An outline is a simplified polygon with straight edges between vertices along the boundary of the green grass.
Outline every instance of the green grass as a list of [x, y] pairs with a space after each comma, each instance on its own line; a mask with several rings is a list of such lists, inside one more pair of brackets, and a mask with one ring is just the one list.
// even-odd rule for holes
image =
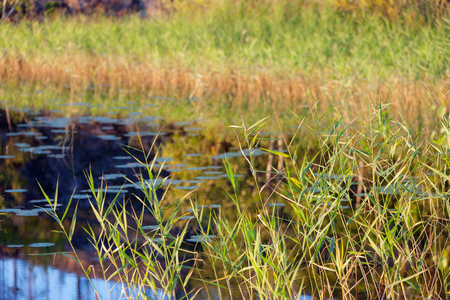
[[[211, 119], [223, 126], [244, 119], [252, 122], [276, 111], [281, 119], [289, 120], [289, 110], [299, 114], [320, 100], [319, 105], [325, 113], [331, 106], [345, 112], [344, 118], [347, 123], [356, 117], [366, 119], [371, 115], [367, 109], [372, 103], [392, 104], [413, 131], [422, 128], [432, 131], [438, 127], [431, 121], [437, 110], [445, 110], [448, 92], [450, 45], [450, 24], [447, 15], [429, 23], [407, 18], [390, 19], [374, 13], [339, 12], [333, 6], [306, 1], [293, 1], [287, 0], [254, 2], [224, 0], [207, 2], [203, 11], [198, 8], [173, 10], [143, 20], [131, 15], [120, 18], [111, 18], [97, 15], [47, 18], [42, 22], [24, 20], [18, 24], [6, 23], [0, 27], [0, 80], [0, 100], [9, 105], [48, 109], [51, 105], [48, 100], [57, 97], [68, 103], [86, 101], [103, 106], [90, 113], [105, 111], [111, 99], [117, 99], [124, 104], [134, 100], [145, 106], [151, 96], [169, 96], [177, 99], [172, 104], [159, 107], [162, 115], [180, 121], [188, 115]], [[154, 113], [144, 108], [143, 113]]]
[[[301, 152], [298, 147], [300, 136], [285, 140], [285, 152], [265, 150], [267, 141], [258, 137], [268, 120], [264, 119], [252, 125], [232, 126], [239, 134], [241, 147], [250, 151], [240, 161], [248, 166], [251, 180], [245, 179], [244, 186], [236, 176], [236, 164], [223, 160], [230, 183], [224, 187], [230, 199], [230, 206], [214, 214], [201, 207], [190, 194], [178, 199], [168, 198], [168, 192], [157, 198], [159, 168], [147, 167], [137, 181], [144, 196], [131, 200], [140, 204], [139, 209], [130, 209], [126, 199], [117, 198], [111, 203], [105, 203], [104, 192], [107, 187], [103, 183], [96, 193], [92, 177], [88, 175], [92, 192], [92, 207], [102, 230], [87, 229], [102, 266], [106, 270], [122, 284], [132, 284], [144, 299], [144, 287], [154, 291], [163, 290], [171, 299], [181, 290], [188, 294], [186, 298], [221, 298], [297, 299], [300, 294], [309, 293], [320, 299], [335, 297], [346, 299], [395, 299], [409, 297], [444, 299], [450, 292], [449, 254], [450, 208], [448, 188], [450, 162], [447, 155], [450, 132], [449, 118], [441, 119], [442, 132], [434, 141], [411, 135], [407, 127], [393, 120], [384, 107], [374, 107], [372, 118], [349, 128], [338, 115], [319, 132], [323, 120], [314, 107], [307, 116], [296, 119], [298, 128], [311, 128], [320, 146], [316, 152]], [[266, 183], [266, 169], [262, 170], [252, 154], [258, 148], [284, 160], [283, 168], [270, 170], [270, 180]], [[50, 204], [55, 209], [51, 214], [60, 224], [70, 242], [73, 226], [65, 227], [61, 215], [56, 213], [56, 200]], [[204, 240], [194, 248], [183, 240], [192, 229]], [[136, 159], [146, 165], [159, 155], [159, 150], [154, 148]], [[157, 226], [151, 231], [142, 229], [144, 215], [152, 215]], [[187, 222], [179, 218], [187, 215], [179, 209], [189, 204], [193, 211], [193, 219]], [[284, 201], [287, 209], [281, 210], [267, 204]], [[359, 183], [358, 191], [352, 190]]]
[[79, 59], [89, 61], [97, 58], [106, 64], [129, 65], [149, 64], [169, 68], [183, 68], [196, 72], [223, 72], [227, 70], [252, 74], [269, 71], [282, 76], [310, 76], [314, 74], [342, 80], [353, 78], [361, 80], [388, 79], [394, 76], [417, 80], [443, 78], [448, 76], [450, 51], [449, 36], [450, 36], [449, 21], [445, 16], [433, 25], [409, 23], [401, 20], [393, 21], [372, 14], [342, 14], [327, 6], [319, 8], [312, 4], [297, 4], [292, 1], [276, 1], [272, 4], [253, 6], [244, 2], [223, 1], [215, 4], [203, 11], [195, 10], [183, 10], [144, 20], [132, 16], [116, 19], [97, 16], [89, 17], [45, 19], [43, 23], [26, 21], [16, 24], [3, 24], [0, 28], [0, 48], [4, 55], [34, 60], [48, 64]]

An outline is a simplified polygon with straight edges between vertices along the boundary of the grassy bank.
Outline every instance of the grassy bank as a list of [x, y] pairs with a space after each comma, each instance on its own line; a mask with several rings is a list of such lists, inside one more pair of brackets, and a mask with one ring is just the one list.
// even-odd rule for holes
[[[3, 24], [0, 28], [0, 78], [3, 83], [16, 84], [25, 83], [40, 90], [50, 87], [68, 87], [73, 95], [90, 87], [98, 94], [105, 93], [116, 96], [118, 90], [138, 91], [147, 95], [167, 95], [179, 98], [200, 98], [209, 101], [220, 101], [235, 108], [258, 107], [270, 112], [273, 108], [307, 106], [319, 99], [334, 105], [345, 103], [346, 109], [359, 110], [372, 100], [398, 104], [399, 109], [406, 110], [404, 103], [414, 106], [412, 114], [421, 114], [434, 98], [428, 96], [430, 87], [445, 96], [448, 89], [449, 79], [450, 36], [449, 20], [443, 17], [431, 23], [401, 18], [391, 20], [378, 14], [356, 13], [341, 13], [332, 6], [316, 5], [310, 2], [276, 1], [259, 5], [245, 2], [219, 1], [203, 9], [181, 9], [143, 20], [133, 16], [116, 19], [98, 16], [45, 19], [42, 23], [25, 21], [16, 24]], [[401, 111], [405, 117], [411, 112]]]
[[[144, 298], [163, 294], [170, 299], [177, 299], [184, 295], [186, 299], [237, 299], [297, 299], [306, 292], [316, 299], [420, 299], [424, 298], [445, 299], [450, 292], [449, 261], [450, 257], [449, 230], [448, 172], [449, 162], [446, 153], [450, 139], [448, 118], [442, 119], [443, 133], [439, 142], [433, 141], [425, 142], [418, 136], [411, 136], [406, 127], [392, 120], [383, 108], [378, 107], [371, 118], [352, 130], [338, 121], [329, 124], [324, 133], [313, 130], [320, 148], [318, 152], [309, 154], [297, 152], [296, 142], [286, 141], [284, 152], [259, 149], [284, 158], [282, 169], [271, 169], [268, 182], [266, 172], [255, 165], [254, 151], [266, 142], [257, 138], [264, 129], [264, 120], [251, 126], [234, 126], [242, 135], [241, 145], [249, 150], [245, 158], [251, 179], [242, 184], [236, 176], [236, 164], [223, 160], [230, 183], [224, 187], [229, 194], [229, 206], [216, 210], [199, 205], [190, 193], [179, 199], [168, 198], [166, 192], [162, 198], [155, 195], [159, 188], [158, 167], [154, 168], [148, 152], [138, 159], [147, 166], [137, 182], [144, 196], [134, 200], [135, 207], [130, 210], [130, 202], [118, 198], [111, 204], [105, 200], [107, 187], [104, 182], [97, 193], [93, 191], [97, 186], [92, 178], [88, 176], [92, 191], [92, 207], [101, 227], [100, 231], [87, 228], [107, 280], [113, 278], [124, 285], [124, 292], [129, 299], [138, 293]], [[74, 228], [63, 223], [61, 214], [56, 214], [56, 200], [49, 203], [55, 210], [52, 214], [61, 224], [70, 242]], [[321, 115], [313, 108], [310, 112], [314, 119], [311, 124], [298, 120], [298, 127], [316, 128]], [[155, 224], [147, 224], [142, 221], [145, 214], [154, 216]], [[253, 191], [247, 197], [240, 189]], [[190, 211], [182, 210], [188, 204]]]
[[314, 74], [334, 79], [350, 78], [369, 79], [384, 79], [392, 76], [415, 80], [441, 78], [448, 74], [448, 19], [439, 20], [435, 25], [409, 23], [402, 20], [392, 21], [377, 15], [343, 15], [331, 8], [288, 4], [292, 1], [276, 1], [273, 5], [252, 7], [242, 3], [234, 4], [228, 1], [204, 11], [182, 11], [145, 20], [133, 16], [117, 19], [111, 19], [99, 16], [90, 17], [46, 19], [43, 23], [25, 21], [17, 25], [5, 23], [1, 28], [0, 43], [5, 57], [20, 57], [24, 63], [28, 61], [55, 67], [63, 63], [66, 71], [76, 75], [75, 65], [87, 66], [93, 64], [108, 71], [127, 67], [174, 68], [191, 72], [210, 73], [232, 71], [246, 75], [254, 75], [261, 71], [285, 76]]

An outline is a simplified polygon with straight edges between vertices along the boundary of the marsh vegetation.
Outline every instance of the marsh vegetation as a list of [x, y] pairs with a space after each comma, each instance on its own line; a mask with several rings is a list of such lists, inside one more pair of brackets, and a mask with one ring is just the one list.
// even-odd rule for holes
[[[58, 265], [58, 269], [79, 274], [77, 286], [93, 285], [83, 294], [101, 298], [158, 299], [446, 299], [450, 293], [450, 219], [449, 170], [450, 128], [448, 98], [449, 86], [450, 28], [447, 1], [264, 1], [198, 0], [194, 1], [161, 1], [159, 8], [146, 15], [101, 13], [54, 10], [38, 17], [17, 13], [0, 25], [0, 167], [0, 264], [1, 274], [8, 274], [10, 260], [26, 265]], [[0, 299], [28, 295], [0, 274]], [[29, 296], [37, 292], [29, 284]], [[8, 9], [16, 2], [5, 1]]]
[[[251, 126], [232, 126], [238, 132], [242, 154], [233, 159], [224, 155], [223, 162], [229, 182], [223, 186], [228, 198], [228, 205], [201, 205], [191, 192], [178, 199], [157, 193], [171, 177], [160, 178], [157, 149], [151, 148], [134, 157], [143, 166], [136, 181], [129, 181], [141, 188], [140, 196], [124, 197], [119, 192], [111, 202], [106, 200], [108, 188], [105, 180], [97, 186], [91, 174], [86, 175], [91, 188], [90, 203], [102, 230], [87, 227], [91, 242], [96, 250], [106, 280], [115, 279], [123, 285], [128, 296], [152, 294], [170, 298], [219, 298], [298, 299], [305, 294], [322, 299], [338, 298], [347, 299], [392, 299], [416, 297], [445, 299], [449, 286], [449, 242], [448, 159], [446, 154], [449, 128], [448, 119], [441, 120], [445, 132], [438, 140], [430, 141], [419, 135], [413, 137], [404, 126], [393, 121], [381, 105], [375, 111], [371, 120], [350, 126], [337, 118], [320, 132], [312, 131], [321, 150], [309, 152], [299, 151], [297, 135], [281, 137], [284, 150], [264, 148], [268, 141], [262, 137], [265, 119]], [[46, 198], [55, 211], [49, 213], [60, 223], [67, 238], [70, 242], [76, 220], [76, 208], [70, 227], [63, 224], [65, 214], [57, 213], [57, 199]], [[282, 162], [276, 167], [261, 169], [257, 158], [263, 151]], [[298, 118], [298, 128], [305, 126], [317, 128], [321, 119]], [[251, 180], [242, 183], [236, 172], [241, 170], [246, 163]], [[148, 225], [144, 220], [146, 215], [153, 216], [154, 222]], [[89, 266], [85, 266], [85, 272], [89, 276]]]

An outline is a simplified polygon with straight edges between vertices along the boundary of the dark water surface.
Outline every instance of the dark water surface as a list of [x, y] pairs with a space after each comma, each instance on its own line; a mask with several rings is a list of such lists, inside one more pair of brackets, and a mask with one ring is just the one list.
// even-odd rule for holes
[[[72, 242], [84, 267], [93, 266], [91, 278], [102, 299], [125, 299], [125, 293], [133, 295], [129, 288], [116, 283], [114, 278], [105, 285], [99, 261], [82, 228], [88, 224], [96, 231], [98, 226], [89, 203], [94, 200], [86, 176], [92, 176], [95, 187], [103, 186], [108, 201], [119, 195], [133, 208], [143, 207], [135, 198], [144, 196], [137, 182], [140, 175], [146, 183], [163, 183], [158, 196], [164, 195], [163, 205], [169, 215], [181, 198], [181, 219], [174, 224], [175, 231], [194, 218], [193, 203], [201, 210], [196, 224], [190, 223], [182, 244], [201, 254], [203, 241], [215, 238], [214, 232], [209, 236], [199, 236], [199, 227], [211, 223], [211, 215], [219, 213], [232, 223], [238, 219], [236, 208], [226, 191], [232, 189], [223, 166], [223, 158], [229, 159], [231, 168], [237, 172], [240, 209], [256, 216], [262, 208], [277, 214], [281, 220], [294, 220], [295, 215], [283, 199], [267, 189], [262, 197], [268, 200], [262, 205], [248, 165], [235, 140], [209, 127], [206, 120], [181, 121], [177, 123], [167, 123], [162, 117], [141, 115], [137, 109], [115, 107], [115, 113], [103, 115], [78, 115], [65, 111], [37, 111], [0, 107], [0, 299], [95, 299], [94, 289], [77, 262], [61, 253], [69, 254], [72, 250], [63, 235], [54, 231], [61, 229], [48, 213], [50, 206], [44, 197], [41, 188], [53, 199], [57, 189], [59, 214], [62, 215], [71, 197], [78, 204], [77, 225]], [[327, 193], [330, 181], [336, 187], [348, 185], [347, 196], [339, 200], [337, 207], [342, 215], [352, 219], [354, 204], [371, 193], [377, 193], [380, 197], [387, 196], [392, 200], [386, 205], [385, 210], [396, 211], [396, 196], [406, 191], [418, 199], [431, 199], [444, 197], [424, 190], [416, 175], [412, 174], [397, 184], [385, 185], [384, 181], [363, 190], [364, 182], [355, 181], [352, 175], [320, 173], [320, 160], [309, 174], [318, 179], [304, 190], [311, 194]], [[276, 171], [283, 168], [283, 157], [255, 149], [253, 153], [253, 163], [262, 186], [271, 181], [282, 182]], [[204, 285], [201, 280], [191, 280], [185, 288], [177, 290], [177, 298], [182, 299], [187, 292], [200, 290], [197, 299], [208, 299], [218, 294], [217, 287]], [[279, 152], [283, 151], [280, 133], [262, 133], [258, 137], [264, 137], [262, 146]], [[301, 285], [291, 288], [295, 290], [312, 288], [316, 284], [306, 269], [300, 271]], [[217, 271], [206, 264], [196, 266], [206, 281], [217, 278]], [[156, 221], [152, 215], [144, 214], [142, 221], [143, 230], [155, 231]], [[234, 299], [242, 298], [239, 284], [231, 285], [229, 295]], [[153, 161], [151, 177], [147, 172], [142, 149], [148, 154], [148, 161]], [[148, 290], [148, 296], [158, 299], [166, 299], [162, 291], [157, 295]], [[333, 203], [319, 203], [316, 207], [320, 208]], [[71, 211], [65, 225], [69, 228]], [[127, 111], [125, 118], [117, 112]], [[302, 296], [298, 299], [307, 300], [310, 296]], [[336, 231], [343, 230], [337, 222]], [[434, 176], [428, 173], [421, 176]], [[337, 298], [343, 295], [333, 294]]]
[[[195, 121], [165, 124], [164, 119], [132, 113], [126, 119], [115, 116], [86, 116], [68, 117], [59, 112], [47, 112], [2, 108], [0, 113], [0, 299], [94, 299], [94, 290], [76, 263], [63, 255], [53, 253], [71, 250], [63, 236], [52, 231], [60, 229], [46, 212], [50, 208], [42, 193], [39, 183], [51, 199], [55, 195], [55, 184], [59, 181], [58, 198], [61, 214], [71, 195], [79, 204], [78, 220], [80, 224], [95, 224], [95, 218], [90, 212], [89, 199], [93, 199], [85, 175], [91, 171], [97, 187], [104, 179], [108, 187], [108, 194], [140, 195], [139, 187], [128, 180], [136, 181], [136, 175], [143, 166], [132, 157], [143, 158], [142, 153], [130, 147], [149, 149], [152, 142], [159, 151], [156, 161], [162, 168], [160, 179], [169, 176], [171, 180], [169, 198], [180, 198], [188, 192], [194, 191], [195, 198], [203, 209], [216, 210], [232, 205], [222, 188], [227, 182], [222, 163], [225, 154], [229, 158], [242, 156], [228, 141], [216, 141], [206, 138], [203, 132], [204, 121]], [[74, 243], [80, 252], [84, 265], [97, 265], [96, 256], [80, 228], [74, 235]], [[111, 290], [110, 299], [119, 299], [123, 287], [108, 281], [108, 287], [99, 279], [94, 282], [102, 298], [106, 298], [107, 290]], [[185, 219], [189, 219], [193, 212], [185, 208]], [[150, 228], [155, 222], [149, 217], [145, 220]], [[195, 243], [199, 237], [188, 235], [188, 239]], [[99, 272], [96, 278], [102, 278]], [[149, 157], [154, 157], [156, 150]], [[137, 137], [141, 137], [142, 145]], [[245, 173], [237, 176], [245, 177]]]

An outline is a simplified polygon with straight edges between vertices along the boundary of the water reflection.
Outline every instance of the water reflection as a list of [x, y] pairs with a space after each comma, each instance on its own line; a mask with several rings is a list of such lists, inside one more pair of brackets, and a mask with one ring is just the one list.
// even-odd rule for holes
[[[91, 169], [96, 186], [106, 180], [110, 199], [120, 192], [125, 199], [139, 193], [139, 186], [126, 180], [136, 180], [136, 174], [145, 173], [144, 167], [153, 168], [154, 173], [161, 172], [158, 179], [146, 177], [145, 183], [154, 186], [162, 184], [162, 188], [167, 190], [166, 204], [170, 207], [172, 199], [179, 199], [188, 193], [201, 189], [201, 193], [195, 194], [199, 212], [227, 210], [231, 221], [237, 217], [223, 188], [227, 183], [221, 159], [239, 160], [243, 153], [229, 143], [206, 139], [203, 131], [196, 127], [196, 121], [167, 125], [165, 129], [156, 123], [159, 119], [154, 117], [117, 119], [103, 116], [83, 116], [75, 118], [56, 117], [44, 114], [39, 115], [23, 114], [13, 115], [11, 125], [0, 123], [0, 167], [0, 213], [6, 217], [0, 224], [0, 253], [4, 255], [0, 260], [1, 299], [94, 299], [94, 291], [80, 271], [75, 269], [74, 262], [68, 267], [63, 257], [30, 256], [30, 251], [45, 252], [68, 251], [64, 238], [51, 232], [58, 229], [53, 221], [45, 212], [47, 208], [36, 179], [50, 196], [54, 194], [56, 181], [59, 176], [59, 203], [64, 207], [76, 186], [75, 202], [79, 201], [78, 226], [87, 222], [94, 223], [95, 218], [90, 212], [89, 197], [92, 201], [91, 191], [86, 180], [85, 171]], [[140, 147], [137, 137], [137, 123], [146, 149], [153, 143], [159, 146], [157, 164], [143, 166], [125, 153], [123, 147]], [[186, 234], [186, 241], [193, 247], [201, 247], [201, 243], [214, 239], [215, 235], [199, 235], [197, 231], [199, 224]], [[95, 253], [88, 252], [86, 237], [78, 234], [81, 230], [76, 230], [73, 241], [78, 249], [91, 253], [91, 257], [85, 261], [89, 264], [95, 264]], [[242, 207], [250, 211], [256, 209], [254, 198], [246, 189], [240, 189], [246, 200]], [[251, 188], [254, 184], [249, 176], [237, 174], [241, 184]], [[154, 218], [145, 215], [145, 229], [156, 230]], [[268, 207], [283, 214], [284, 203], [268, 203]], [[120, 299], [122, 291], [121, 287], [115, 287], [109, 299]], [[191, 209], [182, 217], [180, 227], [193, 218]], [[96, 280], [100, 293], [104, 293], [113, 286], [107, 286]], [[29, 245], [42, 245], [46, 243], [53, 245], [43, 249], [36, 249]], [[277, 163], [273, 155], [269, 165], [263, 168], [269, 170]], [[126, 148], [132, 154], [142, 159], [142, 153]], [[259, 159], [264, 152], [257, 150], [251, 154]], [[207, 223], [209, 217], [205, 212], [202, 219]], [[202, 298], [206, 299], [217, 293], [210, 293]], [[236, 285], [233, 293], [240, 295]], [[201, 135], [192, 136], [192, 131]], [[0, 111], [0, 118], [6, 112]], [[150, 160], [157, 153], [151, 153]], [[249, 155], [249, 151], [244, 151], [244, 155]], [[7, 274], [17, 274], [8, 278]], [[184, 208], [190, 207], [188, 202]], [[200, 287], [192, 286], [192, 290]]]
[[[6, 111], [0, 110], [0, 223], [0, 299], [95, 299], [94, 290], [79, 268], [60, 255], [55, 258], [47, 255], [32, 255], [68, 250], [64, 237], [53, 232], [58, 229], [53, 221], [45, 212], [48, 200], [44, 199], [36, 179], [51, 198], [54, 194], [56, 181], [59, 177], [59, 206], [64, 207], [75, 188], [74, 200], [79, 202], [79, 224], [93, 223], [94, 218], [90, 213], [88, 200], [90, 192], [84, 172], [90, 168], [97, 187], [102, 179], [108, 182], [108, 197], [112, 198], [120, 191], [126, 197], [139, 192], [139, 186], [128, 183], [127, 179], [136, 179], [135, 171], [143, 166], [125, 153], [123, 146], [139, 147], [137, 125], [145, 147], [154, 143], [159, 144], [188, 136], [187, 130], [182, 130], [178, 127], [162, 132], [156, 117], [115, 119], [111, 117], [99, 116], [62, 117], [44, 113], [32, 114], [28, 111], [10, 109], [6, 118]], [[221, 179], [210, 176], [202, 180], [194, 179], [206, 171], [223, 169], [221, 165], [213, 165], [211, 155], [199, 154], [183, 158], [184, 153], [189, 153], [188, 149], [180, 148], [178, 152], [160, 150], [161, 154], [153, 168], [164, 168], [161, 172], [162, 179], [177, 171], [177, 180], [168, 179], [164, 183], [165, 189], [169, 184], [181, 193], [195, 189], [209, 181]], [[92, 254], [86, 261], [88, 265], [97, 263], [85, 236], [80, 228], [75, 234], [73, 241], [77, 248]], [[120, 286], [113, 287], [113, 281], [106, 286], [98, 279], [96, 285], [102, 298], [107, 299], [107, 290], [113, 288], [110, 299], [119, 299], [123, 291]], [[203, 145], [198, 142], [203, 137], [190, 137], [192, 145]], [[148, 229], [154, 229], [154, 220], [145, 218]], [[142, 158], [142, 154], [128, 148], [132, 155]], [[163, 180], [159, 179], [149, 184], [159, 184]], [[192, 152], [200, 153], [196, 147]], [[175, 161], [173, 156], [182, 157]], [[224, 152], [229, 149], [216, 149]], [[213, 148], [207, 144], [206, 149]], [[12, 120], [7, 124], [6, 119]], [[187, 122], [191, 125], [196, 122]]]
[[[121, 285], [114, 282], [106, 282], [100, 279], [93, 279], [94, 288], [87, 278], [82, 275], [63, 271], [59, 269], [49, 266], [34, 265], [28, 261], [16, 258], [2, 258], [0, 261], [0, 299], [20, 300], [24, 299], [43, 300], [47, 300], [62, 299], [67, 300], [96, 299], [96, 291], [100, 299], [126, 299], [124, 288]], [[147, 291], [150, 299], [168, 299], [161, 290], [158, 296], [151, 291]], [[125, 288], [129, 296], [131, 292], [130, 289]]]

